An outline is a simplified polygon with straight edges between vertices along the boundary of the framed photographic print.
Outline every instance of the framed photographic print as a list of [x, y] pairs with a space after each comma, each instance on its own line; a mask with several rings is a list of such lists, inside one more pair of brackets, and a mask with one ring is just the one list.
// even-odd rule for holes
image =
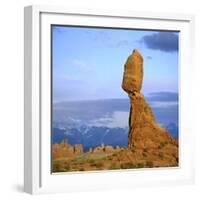
[[31, 6], [25, 8], [25, 155], [25, 191], [29, 193], [42, 193], [80, 191], [99, 189], [120, 188], [124, 187], [129, 188], [148, 185], [163, 185], [192, 183], [194, 179], [194, 131], [190, 122], [192, 115], [190, 107], [193, 91], [193, 71], [194, 19], [190, 15], [151, 13], [141, 13], [130, 11], [90, 10], [64, 8], [44, 6]]

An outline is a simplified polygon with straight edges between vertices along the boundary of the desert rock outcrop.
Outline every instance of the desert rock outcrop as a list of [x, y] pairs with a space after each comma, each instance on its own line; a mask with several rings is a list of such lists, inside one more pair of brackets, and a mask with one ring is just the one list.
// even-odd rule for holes
[[62, 141], [61, 144], [54, 144], [52, 148], [52, 153], [53, 159], [64, 157], [72, 157], [74, 154], [74, 147], [70, 145], [66, 139]]
[[82, 154], [83, 152], [83, 148], [82, 144], [75, 144], [74, 147], [74, 153], [77, 154]]
[[113, 153], [115, 150], [112, 146], [108, 145], [109, 146], [105, 146], [105, 152], [108, 153]]

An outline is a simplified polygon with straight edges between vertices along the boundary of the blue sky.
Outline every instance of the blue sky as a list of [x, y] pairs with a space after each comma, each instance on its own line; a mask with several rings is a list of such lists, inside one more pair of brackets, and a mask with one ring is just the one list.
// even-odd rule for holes
[[52, 31], [52, 39], [53, 43], [52, 49], [53, 63], [53, 102], [79, 100], [84, 100], [118, 98], [127, 98], [127, 94], [121, 89], [121, 85], [124, 65], [128, 56], [131, 54], [134, 49], [138, 49], [144, 59], [144, 78], [142, 92], [146, 95], [150, 93], [163, 92], [178, 92], [178, 32], [172, 32], [136, 30], [114, 29], [77, 27], [57, 26], [53, 26]]

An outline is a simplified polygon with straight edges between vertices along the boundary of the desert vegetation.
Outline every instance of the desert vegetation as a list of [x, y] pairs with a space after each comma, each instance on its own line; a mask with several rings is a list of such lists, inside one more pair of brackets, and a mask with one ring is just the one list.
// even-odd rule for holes
[[[162, 167], [173, 167], [178, 166], [178, 152], [174, 151], [173, 145], [169, 144], [165, 144], [162, 148], [153, 149], [149, 149], [143, 148], [145, 149], [131, 148], [132, 149], [126, 148], [120, 148], [112, 147], [112, 151], [106, 152], [105, 149], [106, 146], [104, 145], [99, 146], [91, 151], [91, 149], [86, 152], [83, 151], [78, 153], [74, 153], [73, 156], [66, 154], [67, 150], [67, 145], [71, 150], [72, 145], [68, 144], [66, 140], [58, 144], [53, 145], [53, 150], [55, 148], [60, 150], [59, 154], [54, 152], [54, 156], [52, 163], [52, 172], [64, 172], [85, 171], [108, 170], [131, 169], [145, 168]], [[98, 151], [94, 150], [98, 148]]]

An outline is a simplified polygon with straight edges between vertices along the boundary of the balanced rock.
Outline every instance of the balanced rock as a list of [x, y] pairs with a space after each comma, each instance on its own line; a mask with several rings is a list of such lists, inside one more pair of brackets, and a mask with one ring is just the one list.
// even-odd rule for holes
[[142, 87], [143, 75], [143, 58], [137, 50], [134, 50], [132, 54], [128, 58], [125, 65], [124, 70], [124, 74], [123, 78], [122, 87], [128, 94], [130, 99], [131, 105], [129, 119], [129, 127], [128, 144], [129, 148], [135, 147], [138, 148], [159, 148], [160, 143], [164, 142], [167, 143], [175, 143], [174, 139], [170, 136], [168, 132], [157, 124], [154, 116], [151, 109], [147, 103], [144, 97], [140, 91]]
[[141, 88], [142, 88], [143, 74], [143, 58], [136, 48], [128, 58], [124, 66], [124, 72], [122, 86], [123, 90], [124, 90], [129, 93], [132, 92], [140, 92]]

